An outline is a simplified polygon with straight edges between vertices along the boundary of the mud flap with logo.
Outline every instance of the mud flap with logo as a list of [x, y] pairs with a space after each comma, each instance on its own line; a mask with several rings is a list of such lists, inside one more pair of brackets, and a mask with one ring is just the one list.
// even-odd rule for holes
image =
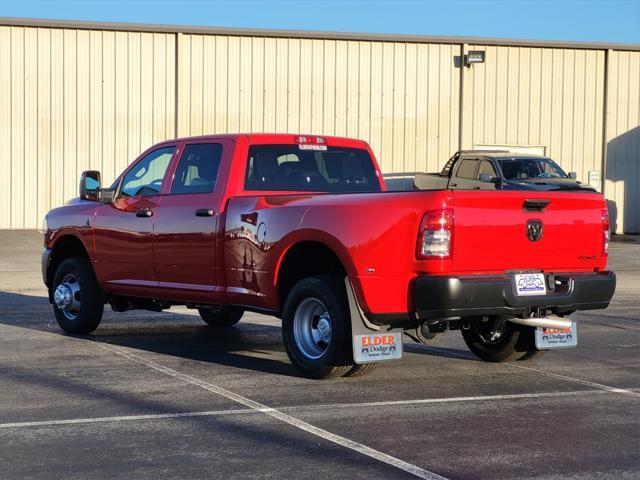
[[367, 320], [358, 303], [355, 296], [352, 285], [347, 277], [345, 277], [345, 285], [348, 298], [352, 337], [353, 357], [355, 363], [362, 364], [392, 360], [396, 360], [402, 358], [402, 332], [383, 332], [379, 326], [373, 324]]

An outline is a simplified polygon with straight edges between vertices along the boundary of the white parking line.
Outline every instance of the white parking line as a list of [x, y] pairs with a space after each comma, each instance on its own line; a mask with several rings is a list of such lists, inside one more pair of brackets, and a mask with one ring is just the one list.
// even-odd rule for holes
[[579, 384], [614, 393], [624, 394], [635, 397], [640, 397], [640, 393], [634, 391], [629, 389], [623, 389], [593, 382], [560, 374], [555, 373], [545, 370], [513, 364], [509, 364], [512, 366], [521, 369], [536, 372], [552, 378], [555, 378]]
[[[498, 395], [459, 397], [453, 397], [391, 401], [327, 404], [295, 405], [282, 408], [281, 410], [292, 411], [304, 411], [322, 409], [341, 409], [386, 406], [396, 406], [449, 403], [456, 402], [468, 402], [496, 400], [511, 400], [556, 397], [593, 395], [611, 393], [601, 389], [585, 390], [561, 392], [550, 392]], [[258, 412], [264, 413], [272, 409], [268, 407], [263, 409], [255, 409], [251, 408], [188, 412], [182, 412], [159, 414], [150, 414], [98, 417], [22, 422], [0, 423], [0, 429], [47, 426], [55, 426], [102, 423], [153, 420], [198, 417], [208, 417], [228, 415], [254, 414]]]
[[610, 393], [599, 388], [594, 390], [587, 390], [556, 392], [549, 392], [531, 393], [477, 396], [459, 397], [451, 397], [427, 399], [420, 399], [389, 401], [368, 402], [358, 403], [324, 404], [318, 404], [296, 407], [287, 407], [286, 410], [329, 408], [343, 408], [366, 407], [389, 406], [417, 405], [424, 404], [436, 404], [460, 402], [469, 402], [497, 400], [511, 400], [541, 398], [588, 395]]
[[0, 424], [0, 428], [14, 428], [27, 427], [50, 426], [68, 425], [101, 423], [118, 422], [165, 419], [227, 415], [238, 414], [256, 413], [255, 409], [226, 409], [228, 410], [186, 412], [176, 413], [136, 415], [101, 417], [94, 417], [70, 419], [52, 420], [6, 423]]
[[149, 360], [116, 346], [101, 344], [102, 347], [124, 357], [147, 366], [157, 371], [199, 387], [241, 404], [251, 409], [268, 415], [285, 423], [329, 441], [352, 450], [409, 473], [419, 478], [430, 480], [447, 480], [446, 478], [407, 462], [344, 437], [337, 435], [257, 402], [210, 383], [182, 373]]

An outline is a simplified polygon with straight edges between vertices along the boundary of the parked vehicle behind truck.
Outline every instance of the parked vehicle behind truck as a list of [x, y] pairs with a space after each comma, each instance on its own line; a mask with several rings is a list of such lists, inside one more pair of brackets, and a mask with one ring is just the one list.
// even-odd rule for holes
[[577, 181], [575, 172], [567, 173], [551, 159], [545, 156], [520, 153], [498, 150], [463, 150], [455, 153], [447, 162], [439, 173], [417, 173], [414, 178], [415, 189], [424, 190], [450, 189], [467, 190], [471, 189], [482, 190], [506, 190], [571, 191], [596, 192], [590, 185], [584, 185]]
[[615, 290], [615, 274], [606, 270], [609, 227], [604, 198], [596, 192], [552, 191], [505, 191], [444, 188], [430, 191], [388, 192], [373, 153], [365, 142], [346, 138], [280, 134], [234, 134], [177, 139], [156, 144], [134, 161], [108, 189], [101, 186], [99, 172], [85, 172], [81, 178], [79, 198], [47, 213], [42, 272], [57, 321], [65, 332], [87, 334], [99, 327], [105, 303], [115, 311], [143, 308], [160, 311], [178, 304], [197, 309], [205, 323], [222, 329], [236, 324], [248, 309], [282, 318], [283, 339], [290, 359], [303, 375], [314, 378], [361, 375], [370, 371], [376, 362], [402, 357], [402, 331], [423, 343], [449, 329], [460, 329], [469, 348], [484, 361], [503, 361], [531, 358], [544, 349], [575, 345], [575, 324], [568, 317], [573, 311], [606, 308]]

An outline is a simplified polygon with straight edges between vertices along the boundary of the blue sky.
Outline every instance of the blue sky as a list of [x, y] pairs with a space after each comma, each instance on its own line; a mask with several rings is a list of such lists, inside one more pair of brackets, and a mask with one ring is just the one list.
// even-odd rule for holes
[[73, 0], [69, 1], [41, 0], [0, 0], [0, 16], [58, 19], [213, 26], [226, 27], [296, 29], [353, 32], [440, 35], [535, 39], [640, 43], [640, 0], [438, 0], [315, 0], [235, 0], [187, 0], [183, 1], [163, 0]]

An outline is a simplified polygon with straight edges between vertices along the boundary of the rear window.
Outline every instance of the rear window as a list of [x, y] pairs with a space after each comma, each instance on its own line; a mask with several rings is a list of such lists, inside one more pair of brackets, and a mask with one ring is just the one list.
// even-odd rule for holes
[[338, 147], [326, 147], [326, 150], [303, 150], [297, 145], [284, 144], [286, 145], [255, 145], [250, 147], [248, 156], [245, 183], [245, 190], [274, 191], [351, 192], [377, 192], [382, 190], [370, 155], [366, 150]]

